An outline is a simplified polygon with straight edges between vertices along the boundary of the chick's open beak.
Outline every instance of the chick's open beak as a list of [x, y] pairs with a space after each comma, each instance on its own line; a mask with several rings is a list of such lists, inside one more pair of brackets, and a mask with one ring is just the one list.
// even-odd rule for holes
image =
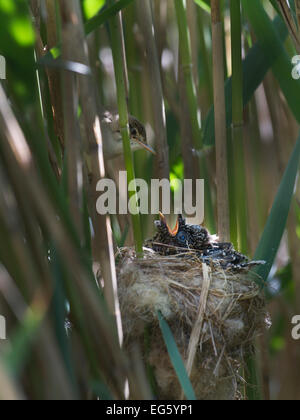
[[160, 212], [159, 215], [161, 223], [162, 223], [167, 227], [169, 232], [171, 236], [175, 237], [177, 235], [179, 228], [179, 221], [177, 218], [176, 224], [174, 229], [172, 229], [170, 228], [164, 215]]

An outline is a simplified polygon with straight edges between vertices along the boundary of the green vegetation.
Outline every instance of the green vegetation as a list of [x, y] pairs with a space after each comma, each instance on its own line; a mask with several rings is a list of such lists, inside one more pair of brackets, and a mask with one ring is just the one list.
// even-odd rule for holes
[[[108, 174], [113, 178], [118, 170], [127, 170], [129, 183], [137, 177], [149, 181], [169, 172], [170, 179], [205, 178], [205, 225], [215, 234], [220, 223], [226, 227], [221, 238], [229, 236], [238, 251], [267, 262], [256, 271], [257, 279], [266, 293], [273, 325], [256, 345], [258, 352], [250, 361], [244, 375], [248, 383], [244, 393], [251, 399], [300, 399], [300, 377], [295, 372], [300, 360], [299, 343], [290, 340], [291, 316], [300, 312], [300, 191], [298, 183], [300, 151], [300, 80], [292, 77], [292, 58], [299, 54], [300, 14], [298, 1], [236, 0], [218, 2], [203, 0], [150, 0], [151, 8], [140, 11], [136, 0], [73, 0], [69, 3], [56, 0], [0, 0], [0, 55], [6, 59], [6, 80], [1, 80], [0, 93], [0, 315], [6, 316], [8, 339], [0, 342], [0, 399], [69, 399], [124, 398], [125, 381], [132, 383], [130, 399], [147, 399], [148, 382], [139, 372], [140, 359], [122, 350], [122, 316], [119, 311], [116, 276], [117, 246], [133, 246], [141, 258], [143, 241], [154, 233], [153, 216], [140, 215], [107, 217], [96, 214], [97, 181]], [[103, 160], [102, 144], [105, 133], [99, 125], [99, 113], [104, 109], [118, 109], [124, 156], [112, 162]], [[159, 312], [158, 321], [174, 367], [187, 399], [195, 396], [171, 331]], [[158, 152], [155, 157], [142, 150], [131, 153], [127, 113], [134, 115], [146, 125], [149, 141]], [[224, 50], [224, 60], [213, 60], [214, 48]], [[224, 95], [213, 94], [216, 84], [224, 82]], [[153, 27], [153, 39], [149, 40], [149, 26]], [[225, 97], [225, 113], [219, 113]], [[217, 2], [221, 6], [215, 21]], [[228, 181], [222, 177], [228, 168]], [[212, 29], [217, 30], [217, 37], [212, 37]]]

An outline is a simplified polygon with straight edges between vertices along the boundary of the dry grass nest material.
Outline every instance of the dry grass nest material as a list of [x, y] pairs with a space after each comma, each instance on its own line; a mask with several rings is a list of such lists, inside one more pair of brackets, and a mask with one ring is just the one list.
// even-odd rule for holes
[[[119, 250], [120, 256], [118, 267], [118, 285], [125, 340], [125, 345], [129, 350], [132, 343], [139, 342], [146, 363], [152, 365], [157, 385], [157, 397], [161, 399], [177, 399], [182, 397], [181, 390], [164, 343], [158, 323], [157, 311], [160, 311], [169, 324], [190, 376], [198, 399], [235, 399], [239, 393], [240, 369], [245, 357], [251, 350], [254, 339], [266, 324], [265, 301], [251, 274], [246, 271], [237, 273], [225, 271], [214, 265], [206, 266], [192, 253], [165, 257], [145, 248], [144, 259], [136, 259], [134, 250], [129, 247]], [[144, 338], [146, 326], [150, 334], [149, 346], [145, 349]]]

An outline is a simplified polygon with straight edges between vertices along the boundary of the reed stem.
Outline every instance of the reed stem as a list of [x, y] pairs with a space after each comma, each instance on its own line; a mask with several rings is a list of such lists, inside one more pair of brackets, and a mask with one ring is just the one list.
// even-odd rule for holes
[[248, 250], [247, 231], [247, 204], [246, 187], [243, 140], [243, 79], [242, 56], [242, 43], [241, 34], [242, 30], [241, 23], [241, 7], [240, 0], [231, 0], [230, 8], [231, 16], [231, 40], [232, 62], [232, 141], [233, 163], [233, 184], [235, 188], [235, 201], [233, 204], [235, 218], [234, 223], [237, 223], [238, 243], [238, 247], [241, 252], [246, 254]]
[[217, 197], [218, 225], [218, 233], [220, 240], [225, 242], [230, 240], [229, 217], [228, 179], [227, 156], [226, 114], [225, 109], [224, 69], [223, 29], [221, 19], [220, 0], [211, 0], [211, 7], [212, 31], [213, 57], [213, 69], [214, 91], [215, 121], [216, 162]]
[[151, 87], [155, 93], [152, 97], [152, 109], [154, 120], [155, 141], [157, 157], [156, 156], [157, 177], [160, 179], [169, 179], [169, 152], [167, 139], [165, 107], [162, 89], [162, 81], [161, 77], [158, 53], [155, 40], [154, 29], [154, 25], [151, 6], [151, 0], [145, 0], [142, 2], [137, 2], [137, 8], [143, 33], [145, 38], [146, 56], [146, 61], [149, 71]]
[[[112, 236], [109, 216], [102, 216], [96, 212], [97, 190], [97, 184], [99, 180], [105, 177], [105, 170], [103, 153], [102, 136], [94, 85], [93, 87], [93, 79], [83, 75], [78, 75], [78, 81], [85, 133], [84, 142], [82, 149], [88, 151], [91, 164], [91, 169], [92, 177], [91, 182], [88, 186], [89, 203], [89, 211], [93, 224], [95, 234], [93, 250], [94, 261], [99, 262], [101, 266], [101, 273], [105, 284], [104, 293], [110, 313], [114, 316], [120, 344], [122, 343], [123, 336], [117, 291], [117, 284], [114, 255]], [[89, 66], [89, 58], [87, 55], [86, 40], [85, 40], [80, 9], [80, 4], [78, 0], [72, 0], [72, 2], [66, 2], [60, 3], [60, 7], [63, 26], [69, 25], [73, 32], [72, 51], [69, 52], [73, 60]], [[99, 153], [90, 153], [96, 148]]]
[[[179, 50], [181, 70], [183, 74], [183, 78], [185, 83], [186, 97], [186, 102], [188, 106], [193, 143], [193, 149], [202, 149], [203, 145], [200, 118], [201, 120], [201, 114], [198, 103], [197, 93], [192, 70], [193, 65], [191, 49], [190, 36], [187, 18], [186, 8], [183, 0], [175, 0], [175, 7], [179, 36]], [[190, 164], [194, 169], [194, 179], [201, 178], [205, 179], [205, 218], [207, 227], [212, 231], [215, 231], [215, 226], [211, 193], [209, 185], [208, 171], [206, 166], [205, 157], [200, 157], [200, 170], [196, 157], [192, 155], [192, 150], [186, 150], [185, 157], [185, 164], [189, 166], [187, 154], [190, 154]], [[182, 140], [187, 146], [190, 142], [184, 139]], [[184, 143], [182, 147], [186, 147]], [[186, 114], [184, 117], [187, 118]]]
[[198, 105], [196, 89], [193, 77], [192, 66], [192, 58], [190, 40], [190, 36], [187, 21], [186, 9], [183, 0], [175, 0], [175, 6], [179, 35], [179, 41], [180, 59], [184, 77], [187, 95], [187, 99], [188, 103], [194, 142], [194, 147], [202, 148], [202, 142], [200, 122], [200, 113]]
[[[120, 23], [121, 15], [112, 17], [110, 21], [110, 30], [112, 51], [114, 64], [117, 93], [117, 98], [119, 117], [119, 122], [123, 143], [124, 157], [127, 174], [128, 185], [131, 184], [131, 190], [129, 193], [130, 200], [135, 208], [134, 211], [137, 214], [132, 214], [132, 219], [135, 244], [137, 256], [141, 257], [143, 254], [143, 243], [141, 229], [140, 216], [136, 191], [135, 175], [132, 152], [131, 151], [129, 131], [127, 102], [126, 99], [126, 86], [124, 76], [125, 73], [123, 68], [124, 64], [122, 49], [123, 41], [122, 42], [123, 36]], [[109, 0], [110, 7], [115, 4], [115, 0]]]

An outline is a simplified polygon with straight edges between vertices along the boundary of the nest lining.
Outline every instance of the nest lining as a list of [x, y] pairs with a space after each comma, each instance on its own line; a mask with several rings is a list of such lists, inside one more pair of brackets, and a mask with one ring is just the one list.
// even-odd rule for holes
[[[231, 399], [236, 397], [238, 390], [238, 370], [246, 353], [250, 351], [254, 338], [265, 324], [266, 314], [264, 300], [250, 272], [244, 271], [239, 273], [228, 270], [224, 271], [217, 265], [206, 266], [192, 253], [170, 256], [162, 256], [149, 249], [144, 249], [144, 259], [136, 259], [134, 249], [124, 248], [119, 251], [120, 260], [118, 266], [118, 286], [124, 332], [125, 345], [128, 349], [135, 340], [144, 348], [144, 332], [146, 326], [151, 328], [151, 348], [144, 351], [145, 361], [153, 366], [158, 388], [158, 398], [169, 399], [177, 399], [182, 397], [180, 387], [171, 363], [160, 332], [156, 311], [160, 311], [169, 324], [183, 359], [190, 368], [189, 373], [198, 399]], [[206, 269], [208, 276], [203, 274]]]

